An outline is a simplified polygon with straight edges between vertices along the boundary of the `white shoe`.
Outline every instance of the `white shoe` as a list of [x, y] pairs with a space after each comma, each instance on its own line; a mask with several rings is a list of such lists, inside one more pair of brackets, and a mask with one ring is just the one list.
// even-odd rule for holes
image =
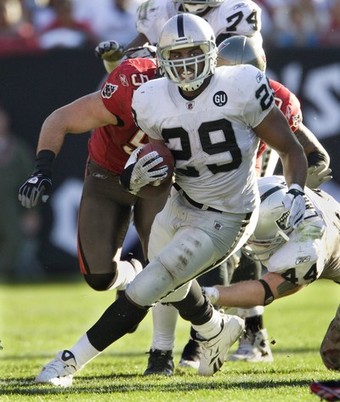
[[35, 383], [47, 383], [58, 386], [63, 387], [69, 387], [72, 385], [73, 375], [75, 373], [81, 369], [81, 367], [77, 365], [74, 355], [68, 350], [63, 351], [59, 352], [56, 358], [44, 366], [40, 373], [39, 373], [35, 379]]
[[222, 328], [218, 335], [211, 339], [199, 342], [201, 346], [201, 351], [200, 364], [198, 370], [199, 375], [206, 376], [211, 376], [221, 368], [226, 358], [229, 349], [239, 338], [244, 328], [244, 320], [237, 316], [223, 314], [222, 319]]
[[240, 338], [239, 343], [238, 349], [231, 355], [228, 358], [229, 361], [234, 361], [259, 362], [270, 362], [274, 361], [271, 350], [266, 329], [262, 329], [255, 333], [248, 332]]

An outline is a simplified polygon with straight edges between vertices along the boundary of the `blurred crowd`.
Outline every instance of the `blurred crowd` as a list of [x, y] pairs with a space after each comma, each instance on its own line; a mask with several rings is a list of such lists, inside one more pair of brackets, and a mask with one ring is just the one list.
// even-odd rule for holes
[[[93, 47], [99, 42], [104, 40], [113, 39], [125, 46], [136, 34], [135, 24], [136, 10], [143, 0], [0, 0], [0, 55], [13, 53], [38, 51], [58, 47]], [[340, 46], [340, 0], [254, 0], [263, 8], [263, 26], [262, 30], [266, 47], [274, 46], [278, 47], [307, 46]]]
[[262, 31], [267, 46], [285, 47], [340, 46], [340, 0], [255, 0], [261, 7], [263, 11], [263, 26]]
[[136, 10], [142, 0], [16, 0], [0, 0], [0, 54], [6, 54], [37, 51], [54, 48], [93, 47], [103, 40], [114, 39], [123, 45], [129, 43], [137, 33], [135, 27]]

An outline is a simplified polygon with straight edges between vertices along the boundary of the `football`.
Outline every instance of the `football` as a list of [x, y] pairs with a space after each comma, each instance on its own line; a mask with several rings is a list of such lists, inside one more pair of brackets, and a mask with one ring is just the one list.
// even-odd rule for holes
[[168, 167], [167, 177], [160, 182], [160, 184], [158, 180], [157, 185], [151, 184], [142, 187], [138, 193], [138, 196], [142, 198], [151, 198], [160, 196], [161, 194], [165, 194], [169, 191], [172, 181], [172, 177], [175, 167], [175, 161], [173, 156], [171, 152], [165, 145], [158, 143], [149, 143], [144, 145], [142, 149], [138, 155], [138, 159], [153, 151], [157, 151], [158, 154], [163, 158], [163, 162], [157, 165], [152, 169], [156, 170], [165, 165], [169, 166]]
[[167, 176], [163, 181], [167, 180], [170, 176], [171, 177], [174, 171], [175, 161], [172, 153], [169, 148], [168, 148], [164, 145], [160, 143], [148, 143], [143, 146], [143, 147], [138, 155], [138, 160], [142, 157], [149, 153], [153, 151], [155, 151], [163, 158], [163, 162], [155, 166], [152, 170], [156, 170], [160, 168], [165, 165], [169, 166], [168, 167], [168, 172]]

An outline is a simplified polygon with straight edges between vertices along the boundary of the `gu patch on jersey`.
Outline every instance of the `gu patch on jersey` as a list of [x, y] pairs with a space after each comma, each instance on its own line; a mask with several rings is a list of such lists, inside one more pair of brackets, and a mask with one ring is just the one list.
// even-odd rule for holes
[[105, 84], [101, 92], [102, 97], [108, 99], [112, 97], [113, 93], [117, 91], [118, 87], [117, 85], [114, 85], [110, 83], [105, 83]]
[[228, 101], [228, 97], [226, 93], [223, 91], [218, 91], [218, 92], [214, 94], [213, 99], [214, 104], [219, 107], [220, 107], [224, 106], [227, 102]]

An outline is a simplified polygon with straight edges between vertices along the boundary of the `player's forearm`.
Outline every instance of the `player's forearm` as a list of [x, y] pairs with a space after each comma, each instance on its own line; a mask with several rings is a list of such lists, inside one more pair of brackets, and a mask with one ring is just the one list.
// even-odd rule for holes
[[252, 280], [239, 282], [228, 286], [216, 286], [212, 288], [204, 288], [208, 297], [209, 297], [213, 304], [228, 307], [250, 308], [257, 305], [267, 305], [276, 299], [291, 295], [303, 288], [302, 286], [291, 283], [285, 280], [280, 274], [276, 273], [268, 272], [259, 280]]
[[307, 160], [305, 154], [301, 151], [300, 147], [293, 147], [290, 151], [280, 155], [281, 160], [284, 174], [288, 187], [292, 184], [296, 184], [300, 185], [303, 190], [306, 182], [307, 172]]
[[53, 152], [57, 155], [60, 151], [64, 142], [65, 136], [67, 131], [62, 122], [57, 116], [58, 115], [54, 112], [44, 122], [40, 132], [39, 139], [37, 147], [37, 153], [43, 150], [49, 150]]
[[221, 306], [230, 307], [249, 308], [258, 305], [264, 305], [264, 289], [259, 281], [252, 280], [250, 281], [244, 281], [234, 284], [230, 286], [216, 286], [215, 288], [218, 290], [219, 296], [216, 302], [216, 304]]

